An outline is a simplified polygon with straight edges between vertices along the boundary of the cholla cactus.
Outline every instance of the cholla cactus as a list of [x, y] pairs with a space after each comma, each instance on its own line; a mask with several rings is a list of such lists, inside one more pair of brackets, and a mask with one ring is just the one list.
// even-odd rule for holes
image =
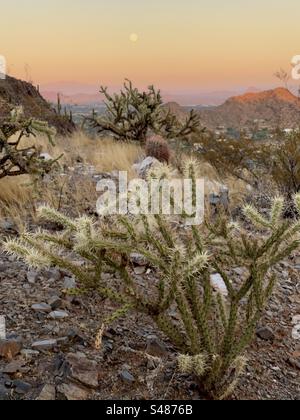
[[106, 87], [101, 87], [100, 93], [104, 95], [106, 100], [106, 115], [99, 117], [93, 113], [92, 117], [85, 119], [90, 123], [91, 127], [95, 129], [100, 133], [110, 133], [118, 140], [145, 142], [150, 130], [167, 138], [177, 138], [184, 139], [196, 132], [200, 124], [200, 119], [193, 110], [183, 123], [173, 114], [164, 108], [160, 91], [156, 91], [154, 87], [150, 86], [147, 92], [140, 92], [136, 87], [135, 89], [130, 81], [126, 81], [123, 89], [120, 94], [110, 95]]
[[[129, 311], [136, 311], [149, 315], [181, 354], [179, 361], [180, 370], [197, 376], [203, 389], [215, 398], [226, 398], [232, 393], [245, 365], [244, 353], [251, 340], [258, 322], [276, 283], [274, 267], [299, 247], [300, 221], [288, 222], [281, 218], [283, 201], [276, 198], [269, 218], [262, 217], [256, 209], [248, 206], [244, 212], [251, 222], [259, 226], [258, 236], [250, 233], [239, 224], [229, 222], [225, 219], [209, 224], [189, 227], [174, 223], [164, 216], [158, 215], [151, 218], [143, 215], [136, 217], [122, 216], [114, 218], [104, 218], [99, 224], [86, 217], [73, 220], [47, 207], [40, 208], [40, 217], [62, 224], [64, 230], [57, 235], [40, 230], [35, 233], [24, 233], [18, 241], [7, 241], [4, 245], [5, 250], [22, 258], [31, 266], [54, 265], [68, 271], [77, 278], [82, 292], [90, 290], [118, 303], [121, 307], [111, 319], [115, 319]], [[132, 270], [130, 257], [132, 253], [139, 253], [155, 271], [155, 278], [149, 282], [149, 290], [140, 289]], [[218, 272], [222, 277], [227, 290], [226, 295], [214, 286], [211, 275]], [[107, 281], [103, 274], [114, 270], [122, 280], [122, 287], [119, 282]], [[186, 171], [193, 180], [197, 171], [192, 161], [186, 165]], [[244, 267], [245, 275], [239, 279], [234, 272], [233, 267]], [[300, 195], [294, 199], [300, 214]], [[171, 308], [177, 310], [177, 320], [171, 316]], [[77, 257], [74, 263], [74, 253]]]
[[[25, 137], [35, 136], [37, 134], [42, 134], [47, 136], [50, 143], [53, 144], [52, 136], [55, 134], [55, 130], [51, 129], [46, 122], [35, 120], [34, 119], [24, 120], [22, 114], [22, 109], [19, 108], [12, 111], [10, 120], [6, 120], [0, 124], [0, 179], [9, 176], [14, 176], [26, 174], [30, 174], [39, 175], [49, 171], [52, 166], [57, 160], [49, 161], [45, 162], [44, 160], [39, 158], [40, 152], [36, 146], [22, 148], [22, 139]], [[15, 135], [18, 135], [17, 139], [11, 138]]]

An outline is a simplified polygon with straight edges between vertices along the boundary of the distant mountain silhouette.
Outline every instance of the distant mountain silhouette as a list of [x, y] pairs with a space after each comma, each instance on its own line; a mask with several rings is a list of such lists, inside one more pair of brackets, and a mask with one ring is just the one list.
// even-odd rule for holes
[[247, 93], [243, 95], [230, 98], [223, 104], [217, 107], [210, 109], [202, 109], [198, 111], [203, 125], [211, 129], [215, 128], [218, 126], [233, 127], [239, 129], [252, 125], [255, 120], [265, 120], [266, 124], [273, 127], [290, 128], [294, 128], [300, 126], [300, 100], [287, 89], [283, 88], [277, 88], [272, 90], [252, 93]]

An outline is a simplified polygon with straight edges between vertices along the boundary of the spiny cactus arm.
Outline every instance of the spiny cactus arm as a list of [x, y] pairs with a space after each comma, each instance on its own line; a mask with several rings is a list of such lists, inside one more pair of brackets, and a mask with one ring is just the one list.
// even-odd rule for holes
[[249, 222], [250, 221], [256, 226], [260, 228], [264, 228], [271, 229], [272, 227], [272, 223], [260, 214], [257, 209], [253, 206], [252, 205], [248, 205], [243, 208], [244, 215], [248, 218]]
[[219, 292], [217, 292], [216, 297], [216, 301], [219, 312], [220, 318], [221, 319], [223, 328], [226, 329], [228, 326], [228, 317], [226, 305], [224, 298]]
[[162, 237], [166, 243], [166, 246], [170, 248], [171, 249], [175, 248], [175, 243], [173, 237], [173, 235], [166, 222], [162, 215], [155, 215], [155, 219], [157, 223], [159, 231], [160, 231]]
[[296, 207], [298, 211], [298, 215], [300, 216], [300, 193], [297, 193], [294, 198], [294, 200]]
[[[69, 260], [58, 255], [54, 248], [52, 252], [51, 248], [35, 239], [30, 233], [24, 233], [22, 236], [22, 241], [41, 256], [43, 260], [47, 261], [47, 266], [52, 265], [57, 266], [70, 272], [76, 277], [77, 277], [80, 282], [85, 285], [92, 285], [95, 279], [91, 278], [90, 273], [79, 267], [75, 264]], [[28, 256], [24, 258], [28, 263]], [[37, 261], [39, 265], [37, 266], [43, 266]]]
[[284, 198], [282, 197], [278, 197], [274, 198], [270, 214], [270, 218], [273, 228], [276, 228], [279, 224], [282, 219], [282, 216], [284, 208]]
[[196, 324], [199, 332], [200, 340], [201, 344], [208, 354], [214, 354], [214, 347], [212, 338], [210, 333], [210, 329], [208, 324], [208, 320], [205, 316], [205, 309], [203, 304], [200, 300], [199, 296], [199, 292], [197, 288], [197, 284], [194, 276], [190, 276], [185, 279], [184, 288], [186, 296], [188, 302]]
[[289, 256], [295, 251], [299, 248], [300, 244], [300, 240], [295, 240], [282, 250], [280, 250], [277, 254], [272, 257], [271, 258], [269, 262], [269, 266], [272, 267], [276, 265], [280, 262], [282, 261]]
[[260, 310], [256, 310], [256, 311], [252, 317], [247, 323], [244, 328], [241, 336], [237, 337], [232, 344], [231, 350], [226, 356], [224, 360], [224, 369], [227, 370], [235, 359], [237, 357], [244, 352], [249, 345], [255, 333], [256, 327], [257, 329], [257, 324], [262, 315]]
[[181, 137], [185, 137], [195, 132], [199, 128], [200, 124], [200, 119], [199, 117], [194, 110], [192, 110], [189, 115], [185, 122], [180, 129], [176, 136], [176, 137], [180, 138]]
[[[231, 301], [230, 306], [229, 316], [226, 330], [225, 331], [224, 337], [222, 345], [222, 351], [221, 353], [224, 359], [224, 364], [225, 365], [229, 366], [231, 362], [232, 358], [232, 346], [234, 342], [238, 320], [238, 313], [239, 307], [237, 301]], [[224, 365], [224, 371], [226, 368]]]
[[32, 235], [33, 238], [40, 242], [46, 242], [54, 244], [60, 247], [70, 251], [73, 249], [73, 243], [70, 238], [66, 237], [63, 233], [63, 235], [59, 234], [50, 234], [50, 233], [46, 231], [41, 230], [39, 231], [38, 231]]
[[275, 253], [279, 248], [282, 243], [282, 239], [286, 233], [289, 228], [290, 224], [288, 221], [284, 221], [278, 226], [279, 221], [278, 223], [277, 221], [277, 226], [272, 232], [271, 230], [271, 235], [265, 240], [264, 240], [262, 245], [261, 246], [257, 248], [256, 253], [254, 254], [256, 259], [260, 258], [266, 254], [274, 255], [274, 251]]
[[184, 353], [188, 353], [189, 352], [189, 348], [187, 344], [187, 337], [178, 330], [178, 326], [174, 325], [174, 324], [169, 316], [165, 314], [161, 314], [153, 317], [155, 322], [161, 330], [175, 345], [178, 349]]
[[40, 219], [49, 222], [53, 222], [58, 224], [61, 225], [67, 229], [69, 229], [73, 232], [77, 230], [77, 226], [75, 221], [52, 208], [48, 206], [40, 206], [37, 211], [37, 214]]
[[200, 233], [198, 228], [194, 225], [192, 227], [192, 232], [193, 236], [197, 249], [200, 253], [202, 253], [204, 249], [204, 244], [203, 239]]
[[169, 271], [165, 263], [153, 253], [141, 247], [136, 247], [133, 245], [120, 242], [116, 242], [104, 240], [94, 240], [94, 245], [96, 249], [106, 249], [110, 251], [115, 251], [118, 253], [122, 253], [126, 255], [136, 252], [140, 254], [146, 258], [150, 263], [156, 266], [165, 271]]
[[195, 356], [187, 355], [179, 355], [178, 358], [178, 364], [179, 370], [181, 373], [188, 374], [195, 374], [200, 378], [203, 376], [209, 367], [208, 361], [207, 359], [207, 355], [203, 353], [204, 354], [196, 354]]
[[35, 132], [40, 134], [44, 134], [47, 136], [49, 143], [53, 146], [55, 146], [55, 144], [53, 140], [53, 138], [56, 134], [56, 130], [48, 125], [48, 123], [44, 121], [36, 120], [32, 119], [30, 123], [30, 129], [32, 134], [35, 134]]
[[142, 215], [142, 220], [144, 228], [145, 233], [144, 238], [147, 243], [151, 244], [151, 245], [158, 253], [160, 257], [164, 262], [168, 259], [168, 255], [167, 248], [162, 244], [160, 238], [159, 240], [157, 236], [154, 232], [153, 234], [153, 229], [151, 229], [149, 221], [147, 217], [148, 216]]
[[131, 240], [136, 243], [138, 242], [138, 238], [137, 236], [135, 227], [133, 223], [129, 218], [125, 217], [119, 217], [119, 222], [126, 230]]
[[113, 312], [110, 316], [106, 317], [103, 323], [105, 324], [103, 325], [109, 325], [123, 317], [129, 312], [133, 309], [134, 309], [134, 305], [130, 304], [124, 304], [122, 307]]
[[228, 384], [224, 393], [216, 395], [217, 399], [220, 400], [224, 400], [231, 396], [239, 382], [241, 376], [245, 370], [247, 364], [247, 360], [244, 356], [239, 356], [234, 360], [234, 364], [233, 369], [234, 369], [234, 373], [232, 381], [229, 385]]

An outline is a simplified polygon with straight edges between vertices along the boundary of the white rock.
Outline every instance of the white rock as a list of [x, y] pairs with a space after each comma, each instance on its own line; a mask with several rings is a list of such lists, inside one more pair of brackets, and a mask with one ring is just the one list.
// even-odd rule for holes
[[220, 274], [217, 273], [210, 276], [211, 283], [214, 289], [220, 293], [224, 296], [228, 297], [228, 291], [225, 283], [223, 279]]
[[300, 324], [296, 324], [298, 325], [295, 325], [292, 331], [292, 335], [293, 339], [298, 340], [300, 340]]
[[151, 157], [147, 157], [139, 164], [137, 164], [133, 165], [133, 168], [137, 173], [140, 177], [145, 177], [150, 169], [155, 165], [158, 165], [160, 162], [155, 158]]
[[35, 342], [32, 344], [32, 348], [38, 350], [42, 351], [49, 350], [50, 350], [57, 346], [57, 340], [53, 339], [48, 339], [50, 340], [43, 340]]
[[300, 315], [295, 315], [292, 319], [292, 324], [295, 325], [300, 324]]
[[52, 156], [50, 154], [46, 153], [41, 153], [39, 157], [41, 158], [39, 159], [42, 159], [46, 161], [50, 161], [54, 160]]
[[0, 340], [6, 340], [6, 325], [5, 316], [2, 316], [1, 314], [0, 319]]

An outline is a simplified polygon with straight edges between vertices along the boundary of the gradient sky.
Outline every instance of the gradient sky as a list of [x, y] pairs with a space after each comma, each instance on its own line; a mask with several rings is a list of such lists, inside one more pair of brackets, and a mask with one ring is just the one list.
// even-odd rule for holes
[[[292, 56], [300, 53], [300, 4], [299, 0], [121, 0], [13, 0], [7, 1], [1, 0], [0, 53], [6, 57], [10, 74], [26, 79], [25, 64], [35, 84], [66, 80], [88, 83], [119, 85], [126, 76], [139, 85], [154, 84], [164, 89], [192, 90], [196, 88], [227, 88], [237, 86], [263, 86], [277, 83], [272, 74], [280, 67], [289, 70]], [[129, 42], [130, 33], [137, 33], [140, 39], [135, 43]]]

